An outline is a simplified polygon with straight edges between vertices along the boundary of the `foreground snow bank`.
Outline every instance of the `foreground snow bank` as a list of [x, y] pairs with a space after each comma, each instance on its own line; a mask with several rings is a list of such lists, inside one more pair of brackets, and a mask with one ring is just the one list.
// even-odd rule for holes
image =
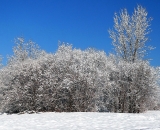
[[29, 114], [15, 115], [17, 114], [9, 115], [5, 115], [7, 114], [0, 115], [0, 130], [160, 130], [160, 111], [150, 111], [148, 112], [139, 114], [115, 113], [78, 113], [52, 113], [54, 112], [35, 114]]

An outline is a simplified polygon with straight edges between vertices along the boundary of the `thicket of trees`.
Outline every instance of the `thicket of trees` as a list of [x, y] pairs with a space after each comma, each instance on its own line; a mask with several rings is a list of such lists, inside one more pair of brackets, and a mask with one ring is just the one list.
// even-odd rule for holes
[[45, 111], [68, 112], [121, 112], [138, 113], [150, 109], [157, 109], [159, 104], [158, 98], [159, 82], [159, 68], [157, 68], [150, 66], [149, 61], [145, 61], [142, 59], [146, 51], [146, 45], [149, 23], [150, 19], [147, 19], [147, 14], [144, 8], [138, 6], [135, 10], [133, 16], [129, 16], [126, 10], [122, 10], [119, 17], [116, 13], [114, 19], [115, 25], [115, 29], [109, 31], [110, 35], [113, 40], [113, 44], [118, 55], [111, 54], [107, 56], [105, 52], [92, 49], [88, 49], [83, 51], [79, 49], [73, 49], [71, 45], [65, 44], [60, 45], [56, 53], [52, 54], [47, 53], [39, 48], [34, 42], [30, 41], [26, 43], [23, 38], [16, 38], [16, 45], [13, 49], [14, 55], [8, 58], [8, 64], [0, 69], [0, 112], [17, 113], [27, 111]]

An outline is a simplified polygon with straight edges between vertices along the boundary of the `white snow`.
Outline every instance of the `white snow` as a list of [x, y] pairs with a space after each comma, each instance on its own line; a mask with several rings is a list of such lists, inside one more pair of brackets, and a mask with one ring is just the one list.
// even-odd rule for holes
[[94, 113], [90, 112], [86, 113], [81, 112], [73, 113], [57, 113], [51, 112], [36, 114], [28, 114], [16, 115], [18, 114], [6, 115], [7, 114], [0, 115], [0, 130], [160, 130], [160, 111], [147, 111], [149, 112], [138, 114], [117, 113]]

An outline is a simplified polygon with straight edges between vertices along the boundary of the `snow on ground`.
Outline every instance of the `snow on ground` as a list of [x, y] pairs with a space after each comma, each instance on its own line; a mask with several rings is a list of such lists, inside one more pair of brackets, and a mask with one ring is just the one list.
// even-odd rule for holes
[[81, 112], [73, 113], [57, 113], [51, 112], [36, 114], [28, 114], [16, 115], [18, 114], [6, 115], [7, 114], [0, 115], [0, 130], [160, 130], [160, 111], [149, 111], [149, 112], [138, 114], [130, 114], [124, 113], [126, 114], [118, 113], [89, 113], [91, 112], [85, 113], [79, 113]]

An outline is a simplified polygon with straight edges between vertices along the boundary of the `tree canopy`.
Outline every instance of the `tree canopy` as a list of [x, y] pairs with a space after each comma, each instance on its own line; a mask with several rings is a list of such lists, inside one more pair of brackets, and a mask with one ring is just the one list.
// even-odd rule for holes
[[114, 29], [108, 31], [112, 40], [112, 43], [118, 56], [128, 62], [134, 62], [137, 60], [143, 59], [143, 58], [146, 54], [148, 50], [152, 49], [152, 48], [146, 45], [148, 41], [148, 35], [150, 32], [150, 23], [152, 19], [150, 18], [148, 18], [148, 14], [146, 10], [146, 9], [139, 5], [138, 5], [136, 9], [134, 9], [134, 11], [132, 15], [129, 15], [128, 11], [127, 13], [127, 9], [122, 9], [120, 13], [119, 14], [115, 13], [114, 20]]

